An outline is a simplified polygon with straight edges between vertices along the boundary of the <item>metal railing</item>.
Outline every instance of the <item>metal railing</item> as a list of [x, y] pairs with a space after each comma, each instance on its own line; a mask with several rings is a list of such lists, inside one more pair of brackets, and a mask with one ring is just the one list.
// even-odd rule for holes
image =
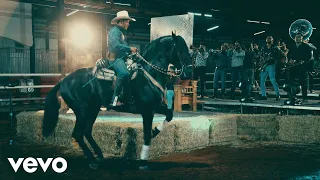
[[[36, 89], [47, 88], [51, 88], [55, 86], [55, 84], [49, 85], [25, 85], [9, 86], [9, 85], [5, 83], [4, 85], [0, 86], [0, 91], [5, 90], [9, 91], [15, 89], [23, 89], [27, 88], [27, 89], [31, 88]], [[41, 73], [28, 74], [24, 73], [26, 74], [0, 74], [0, 77], [60, 77], [63, 75], [59, 73], [47, 74], [39, 74]], [[32, 97], [18, 98], [14, 98], [13, 96], [12, 101], [28, 101], [39, 100], [43, 100], [46, 98], [42, 97]], [[0, 102], [7, 102], [11, 100], [7, 98], [0, 98]], [[25, 94], [29, 94], [27, 93], [22, 93]]]

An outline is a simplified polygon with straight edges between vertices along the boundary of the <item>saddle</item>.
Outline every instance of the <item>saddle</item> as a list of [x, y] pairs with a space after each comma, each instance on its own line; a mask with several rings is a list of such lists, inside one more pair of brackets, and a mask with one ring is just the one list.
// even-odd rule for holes
[[[96, 65], [93, 69], [92, 73], [97, 79], [102, 80], [108, 81], [112, 81], [114, 86], [116, 79], [117, 79], [116, 74], [112, 67], [112, 66], [114, 62], [104, 58], [97, 60]], [[137, 76], [139, 70], [152, 84], [153, 84], [157, 87], [164, 93], [165, 91], [163, 87], [143, 68], [140, 66], [139, 61], [141, 60], [135, 58], [134, 56], [128, 56], [128, 57], [125, 63], [129, 72], [131, 76], [130, 80], [134, 80]]]
[[[115, 81], [117, 77], [112, 65], [113, 65], [114, 61], [111, 61], [107, 59], [102, 58], [97, 60], [96, 65], [93, 69], [93, 73], [96, 77], [97, 79], [109, 81]], [[135, 61], [131, 58], [128, 58], [125, 63], [129, 72], [131, 75], [131, 80], [135, 79], [135, 78], [137, 74], [138, 67], [137, 62], [133, 62]]]

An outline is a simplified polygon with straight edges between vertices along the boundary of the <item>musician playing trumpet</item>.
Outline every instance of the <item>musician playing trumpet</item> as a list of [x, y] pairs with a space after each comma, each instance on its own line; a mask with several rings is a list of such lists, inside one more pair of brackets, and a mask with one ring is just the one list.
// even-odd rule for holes
[[282, 54], [279, 49], [275, 44], [274, 46], [274, 40], [272, 36], [267, 36], [266, 41], [266, 45], [262, 50], [261, 55], [260, 66], [259, 70], [261, 71], [260, 76], [261, 97], [261, 100], [267, 100], [265, 83], [268, 76], [269, 76], [271, 82], [275, 92], [276, 96], [276, 100], [279, 101], [280, 97], [279, 88], [275, 78], [275, 73], [276, 73], [275, 69], [276, 63], [281, 58], [281, 54]]
[[228, 49], [228, 45], [229, 44], [225, 43], [221, 45], [221, 50], [217, 51], [213, 51], [213, 58], [215, 59], [215, 63], [216, 67], [215, 66], [214, 81], [214, 96], [213, 94], [212, 98], [217, 98], [218, 94], [218, 84], [220, 80], [221, 82], [221, 97], [224, 97], [225, 93], [225, 89], [226, 71], [228, 67], [229, 59], [229, 58], [227, 50]]

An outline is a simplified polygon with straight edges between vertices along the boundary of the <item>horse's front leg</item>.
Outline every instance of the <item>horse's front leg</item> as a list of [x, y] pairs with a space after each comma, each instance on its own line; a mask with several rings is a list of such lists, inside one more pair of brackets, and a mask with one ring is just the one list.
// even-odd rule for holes
[[143, 126], [144, 140], [144, 144], [142, 147], [140, 158], [141, 162], [139, 169], [143, 170], [148, 168], [147, 159], [148, 161], [150, 148], [151, 140], [152, 136], [151, 135], [152, 125], [154, 114], [154, 110], [149, 110], [151, 111], [145, 111], [142, 113], [143, 121]]
[[170, 109], [166, 109], [166, 119], [163, 121], [157, 126], [152, 130], [152, 138], [155, 138], [165, 127], [172, 119], [173, 117], [173, 110], [172, 108]]

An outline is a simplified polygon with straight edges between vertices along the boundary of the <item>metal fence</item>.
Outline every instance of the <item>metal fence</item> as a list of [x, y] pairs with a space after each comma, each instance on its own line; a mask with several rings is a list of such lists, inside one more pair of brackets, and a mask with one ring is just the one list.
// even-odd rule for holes
[[[30, 73], [30, 48], [0, 48], [0, 73]], [[85, 67], [90, 67], [94, 66], [96, 61], [101, 57], [101, 52], [88, 52], [70, 51], [66, 51], [66, 67], [67, 72], [71, 72], [77, 69]], [[36, 49], [35, 52], [35, 73], [58, 73], [58, 50], [54, 50]]]

